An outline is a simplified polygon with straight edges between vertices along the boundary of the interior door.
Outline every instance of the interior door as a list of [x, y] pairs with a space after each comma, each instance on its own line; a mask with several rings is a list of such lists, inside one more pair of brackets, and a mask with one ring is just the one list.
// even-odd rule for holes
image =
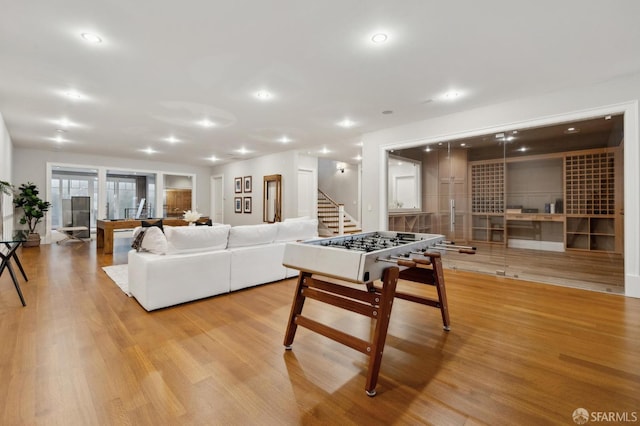
[[224, 213], [223, 190], [223, 176], [213, 176], [211, 179], [211, 204], [212, 219], [214, 223], [224, 223]]
[[316, 217], [316, 209], [315, 205], [317, 197], [317, 192], [314, 188], [314, 179], [312, 170], [298, 169], [298, 204], [297, 217]]

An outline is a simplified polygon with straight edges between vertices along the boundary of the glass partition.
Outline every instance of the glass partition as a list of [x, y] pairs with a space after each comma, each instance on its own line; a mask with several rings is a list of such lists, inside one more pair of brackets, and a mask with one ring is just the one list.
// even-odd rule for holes
[[448, 250], [443, 257], [445, 267], [513, 277], [527, 280], [624, 294], [624, 208], [623, 115], [614, 115], [533, 128], [522, 128], [399, 150], [389, 154], [389, 172], [391, 176], [392, 155], [422, 160], [422, 209], [413, 212], [393, 210], [397, 190], [389, 182], [389, 230], [441, 233], [458, 245], [477, 247], [476, 255], [466, 255]]
[[51, 219], [51, 229], [56, 229], [62, 227], [75, 226], [79, 226], [79, 223], [74, 223], [74, 219], [72, 211], [72, 201], [73, 197], [89, 197], [89, 203], [90, 227], [95, 229], [98, 204], [98, 172], [94, 169], [77, 168], [56, 166], [52, 168], [51, 175], [51, 207], [50, 211]]
[[108, 219], [127, 219], [155, 217], [155, 196], [156, 188], [155, 184], [156, 178], [156, 174], [128, 171], [108, 170], [106, 182], [106, 213]]
[[182, 217], [185, 211], [194, 209], [193, 204], [193, 177], [190, 175], [177, 175], [165, 174], [164, 177], [163, 213], [164, 217]]

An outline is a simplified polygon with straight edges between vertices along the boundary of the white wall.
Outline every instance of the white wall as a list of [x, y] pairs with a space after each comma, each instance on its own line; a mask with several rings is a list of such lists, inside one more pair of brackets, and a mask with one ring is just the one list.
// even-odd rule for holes
[[360, 206], [358, 196], [359, 174], [359, 169], [357, 165], [340, 162], [345, 165], [344, 174], [336, 168], [337, 161], [325, 159], [318, 159], [318, 187], [336, 202], [344, 205], [345, 211], [358, 221], [360, 217]]
[[[12, 150], [13, 152], [12, 142], [5, 123], [1, 113], [0, 114], [0, 180], [14, 184], [12, 177]], [[12, 198], [4, 194], [0, 194], [2, 198], [2, 211], [0, 211], [0, 219], [3, 225], [2, 228], [4, 233], [10, 233], [13, 229], [13, 209]]]
[[194, 193], [196, 198], [196, 209], [204, 215], [209, 215], [210, 203], [210, 169], [206, 167], [199, 167], [187, 165], [112, 157], [70, 153], [62, 151], [52, 151], [15, 148], [13, 158], [14, 175], [12, 184], [16, 185], [30, 181], [36, 184], [44, 196], [46, 186], [46, 170], [48, 162], [70, 165], [97, 167], [156, 172], [168, 172], [174, 174], [194, 174], [196, 178], [196, 188]]
[[560, 121], [566, 121], [617, 112], [625, 112], [624, 126], [625, 134], [625, 217], [625, 291], [628, 296], [640, 297], [640, 197], [637, 190], [640, 186], [640, 174], [639, 170], [640, 151], [638, 134], [640, 86], [640, 74], [634, 74], [600, 84], [516, 100], [413, 123], [368, 134], [363, 137], [363, 181], [362, 194], [364, 202], [363, 215], [363, 230], [385, 229], [387, 212], [386, 190], [382, 189], [386, 183], [385, 161], [387, 149], [422, 145], [447, 140], [520, 128], [544, 125]]
[[[222, 175], [224, 184], [224, 222], [233, 225], [242, 225], [263, 223], [263, 177], [267, 175], [282, 174], [282, 219], [288, 218], [297, 216], [297, 170], [301, 168], [317, 172], [318, 167], [317, 158], [300, 155], [295, 151], [289, 151], [282, 153], [274, 154], [218, 166], [212, 168], [211, 175]], [[238, 194], [234, 193], [234, 178], [252, 176], [252, 192], [248, 194], [242, 193]], [[234, 197], [252, 197], [252, 214], [234, 212]]]

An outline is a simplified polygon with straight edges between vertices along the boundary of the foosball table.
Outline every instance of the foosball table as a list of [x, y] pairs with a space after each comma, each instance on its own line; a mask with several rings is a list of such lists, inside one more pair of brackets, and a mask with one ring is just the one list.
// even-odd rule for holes
[[[283, 262], [285, 266], [300, 271], [284, 340], [285, 349], [291, 350], [297, 328], [301, 326], [352, 348], [369, 356], [369, 362], [365, 390], [368, 396], [374, 396], [394, 298], [398, 298], [440, 309], [444, 331], [450, 331], [450, 323], [441, 257], [444, 252], [453, 250], [463, 253], [475, 254], [475, 247], [459, 246], [446, 240], [443, 235], [385, 231], [379, 231], [286, 244]], [[369, 317], [376, 322], [371, 341], [367, 341], [328, 326], [306, 316], [302, 313], [306, 297]], [[435, 286], [437, 290], [437, 299], [397, 291], [398, 278]], [[364, 289], [359, 289], [355, 284], [364, 284]], [[378, 280], [382, 285], [375, 285]]]

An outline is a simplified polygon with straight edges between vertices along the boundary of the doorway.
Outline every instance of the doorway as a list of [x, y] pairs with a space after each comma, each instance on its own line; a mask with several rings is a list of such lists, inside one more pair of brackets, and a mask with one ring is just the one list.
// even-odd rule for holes
[[[478, 247], [477, 254], [471, 257], [448, 251], [443, 259], [446, 267], [507, 276], [528, 280], [620, 294], [624, 294], [623, 195], [624, 163], [623, 114], [597, 117], [536, 128], [524, 128], [394, 151], [393, 156], [400, 155], [420, 159], [425, 171], [421, 177], [423, 189], [423, 208], [414, 214], [428, 217], [430, 232], [445, 235], [451, 242]], [[389, 219], [390, 229], [396, 224], [394, 213], [390, 211]]]

